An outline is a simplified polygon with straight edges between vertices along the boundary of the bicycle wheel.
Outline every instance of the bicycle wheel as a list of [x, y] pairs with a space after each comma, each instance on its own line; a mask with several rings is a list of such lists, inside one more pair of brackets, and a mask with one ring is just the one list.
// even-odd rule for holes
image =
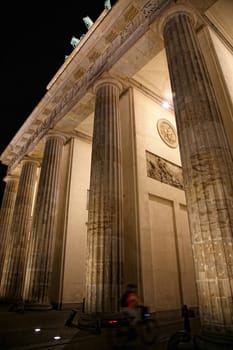
[[144, 344], [147, 345], [153, 344], [156, 340], [158, 335], [158, 328], [157, 328], [155, 320], [151, 319], [144, 319], [140, 324], [138, 328], [138, 332], [141, 339]]
[[125, 346], [128, 343], [129, 339], [129, 327], [125, 326], [122, 326], [114, 330], [114, 336], [112, 346], [113, 344], [113, 348], [121, 348]]
[[170, 337], [168, 341], [167, 350], [175, 350], [179, 348], [179, 344], [188, 343], [192, 344], [191, 343], [192, 340], [191, 335], [190, 333], [182, 330], [175, 333]]

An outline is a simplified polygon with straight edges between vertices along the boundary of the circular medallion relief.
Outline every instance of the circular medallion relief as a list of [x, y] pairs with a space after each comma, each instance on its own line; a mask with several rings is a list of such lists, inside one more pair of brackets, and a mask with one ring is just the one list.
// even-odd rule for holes
[[161, 138], [168, 146], [172, 148], [176, 148], [178, 146], [178, 142], [177, 133], [175, 128], [168, 120], [164, 119], [159, 119], [157, 123], [157, 127], [159, 134]]

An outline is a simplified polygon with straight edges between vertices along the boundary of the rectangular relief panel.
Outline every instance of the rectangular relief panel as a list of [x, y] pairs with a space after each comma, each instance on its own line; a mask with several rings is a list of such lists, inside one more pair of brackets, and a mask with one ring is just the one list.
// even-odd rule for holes
[[183, 190], [184, 189], [183, 180], [182, 168], [179, 166], [169, 161], [150, 152], [146, 151], [147, 172], [147, 176], [164, 183], [178, 188]]

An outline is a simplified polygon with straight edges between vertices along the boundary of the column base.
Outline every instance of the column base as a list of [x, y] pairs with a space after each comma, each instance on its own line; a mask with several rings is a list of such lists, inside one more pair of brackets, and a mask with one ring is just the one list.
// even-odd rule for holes
[[25, 306], [24, 302], [22, 298], [0, 298], [0, 304], [2, 304], [8, 306], [10, 312], [11, 311], [23, 312], [25, 308]]
[[26, 309], [29, 310], [33, 310], [44, 311], [53, 309], [52, 305], [48, 303], [48, 304], [32, 303], [31, 304], [29, 303], [26, 304]]
[[0, 299], [0, 303], [3, 304], [9, 304], [10, 303], [6, 297], [1, 296]]
[[196, 350], [232, 350], [233, 348], [233, 335], [231, 336], [213, 334], [209, 333], [209, 334], [200, 333], [200, 334], [194, 336], [193, 342]]

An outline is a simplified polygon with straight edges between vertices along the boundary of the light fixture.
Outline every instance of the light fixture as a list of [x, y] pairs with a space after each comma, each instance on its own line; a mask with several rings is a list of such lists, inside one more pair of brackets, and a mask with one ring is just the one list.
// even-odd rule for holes
[[170, 108], [170, 104], [166, 101], [163, 101], [162, 105], [165, 109], [169, 109]]

